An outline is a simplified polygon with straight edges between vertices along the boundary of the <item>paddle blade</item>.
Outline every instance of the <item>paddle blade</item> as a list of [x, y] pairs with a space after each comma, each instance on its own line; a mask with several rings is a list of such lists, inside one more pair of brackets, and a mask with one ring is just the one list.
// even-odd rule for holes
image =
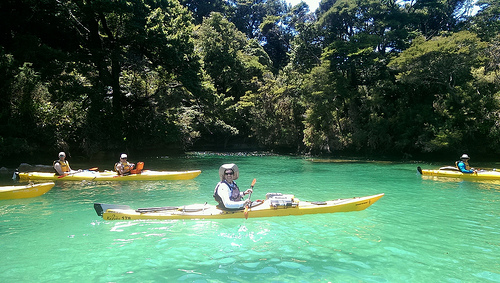
[[248, 219], [248, 206], [246, 206], [244, 212], [245, 219]]
[[98, 171], [98, 167], [94, 167], [87, 170], [91, 171]]
[[256, 178], [254, 178], [251, 184], [251, 187], [255, 187], [254, 186], [256, 182]]

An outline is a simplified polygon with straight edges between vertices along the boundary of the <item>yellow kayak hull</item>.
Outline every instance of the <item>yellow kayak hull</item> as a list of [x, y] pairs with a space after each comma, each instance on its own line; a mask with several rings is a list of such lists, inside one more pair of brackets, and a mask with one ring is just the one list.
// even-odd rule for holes
[[424, 176], [442, 177], [451, 178], [458, 178], [472, 180], [500, 180], [500, 171], [479, 171], [475, 173], [463, 173], [457, 170], [441, 170], [443, 169], [436, 170], [422, 169], [419, 167], [416, 169]]
[[[102, 215], [104, 220], [128, 220], [151, 219], [167, 220], [172, 219], [214, 219], [245, 218], [244, 210], [222, 210], [212, 205], [202, 204], [198, 204], [180, 207], [154, 208], [147, 208], [134, 210], [125, 205], [118, 205], [117, 208], [106, 208], [106, 205], [100, 204], [93, 205], [102, 205]], [[249, 209], [247, 218], [268, 217], [297, 215], [328, 213], [358, 211], [364, 210], [381, 198], [384, 193], [370, 196], [334, 200], [322, 202], [310, 202], [294, 199], [294, 206], [286, 207], [277, 207], [273, 206], [270, 200], [265, 200], [260, 204]], [[96, 211], [100, 214], [96, 207]]]
[[48, 182], [46, 183], [30, 184], [26, 185], [10, 186], [4, 186], [0, 187], [0, 200], [14, 199], [29, 198], [41, 196], [49, 191], [56, 185], [52, 182]]
[[64, 175], [60, 176], [54, 173], [36, 172], [18, 173], [20, 181], [41, 180], [64, 181], [135, 181], [174, 180], [188, 180], [193, 179], [202, 173], [200, 170], [186, 171], [158, 171], [146, 170], [139, 174], [132, 174], [124, 176], [120, 176], [116, 172], [112, 171], [97, 172], [91, 171], [85, 171], [74, 173], [70, 173], [64, 177]]

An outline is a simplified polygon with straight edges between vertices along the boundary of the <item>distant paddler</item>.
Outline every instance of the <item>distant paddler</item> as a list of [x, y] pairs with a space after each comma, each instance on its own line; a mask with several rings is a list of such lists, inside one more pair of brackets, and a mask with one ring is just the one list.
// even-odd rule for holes
[[53, 167], [58, 175], [62, 176], [70, 173], [74, 173], [78, 171], [76, 171], [72, 170], [67, 160], [65, 160], [66, 156], [65, 152], [59, 152], [59, 156], [58, 154], [59, 159], [53, 162]]
[[124, 176], [132, 174], [140, 174], [143, 168], [144, 164], [143, 162], [138, 162], [137, 165], [132, 163], [128, 162], [128, 158], [127, 154], [124, 153], [120, 155], [120, 159], [119, 162], [115, 163], [114, 169], [120, 176]]
[[471, 168], [468, 162], [470, 158], [469, 157], [467, 154], [463, 154], [460, 159], [460, 160], [456, 162], [456, 165], [461, 172], [464, 173], [478, 173], [476, 172], [478, 171], [473, 168]]

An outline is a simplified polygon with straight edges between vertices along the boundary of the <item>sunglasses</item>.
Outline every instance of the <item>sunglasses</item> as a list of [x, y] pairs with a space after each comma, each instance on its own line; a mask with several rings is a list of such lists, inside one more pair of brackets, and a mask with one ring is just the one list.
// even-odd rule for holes
[[234, 175], [234, 173], [232, 172], [226, 172], [223, 174], [228, 175]]

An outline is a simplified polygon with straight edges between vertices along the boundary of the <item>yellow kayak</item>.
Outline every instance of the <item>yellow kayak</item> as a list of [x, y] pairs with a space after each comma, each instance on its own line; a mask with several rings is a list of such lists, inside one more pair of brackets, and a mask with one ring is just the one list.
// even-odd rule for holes
[[449, 166], [447, 167], [443, 167], [437, 170], [421, 169], [421, 167], [417, 167], [417, 171], [424, 176], [444, 177], [451, 178], [459, 178], [471, 180], [500, 180], [500, 171], [494, 171], [480, 170], [474, 173], [463, 173], [457, 169], [454, 169], [454, 167]]
[[29, 198], [40, 196], [48, 192], [56, 185], [52, 182], [45, 183], [31, 184], [26, 185], [8, 186], [0, 186], [0, 200], [12, 199]]
[[70, 173], [69, 174], [60, 176], [54, 173], [34, 172], [18, 173], [20, 181], [39, 180], [66, 181], [85, 181], [83, 180], [92, 181], [137, 181], [142, 180], [146, 181], [155, 180], [188, 180], [197, 177], [201, 172], [200, 170], [186, 171], [159, 171], [145, 170], [139, 174], [133, 174], [122, 176], [113, 171], [102, 171], [104, 172], [89, 171], [85, 170], [80, 172]]
[[[277, 193], [267, 195], [265, 200], [258, 201], [254, 201], [248, 211], [248, 218], [313, 214], [358, 211], [363, 210], [370, 206], [382, 197], [384, 193], [370, 196], [341, 199], [319, 202], [315, 202], [301, 201], [292, 195], [285, 195]], [[176, 207], [157, 207], [133, 209], [126, 205], [119, 205], [95, 203], [94, 208], [99, 216], [106, 220], [126, 220], [149, 219], [215, 219], [238, 218], [245, 218], [244, 210], [222, 210], [213, 205], [203, 204], [198, 204]]]

